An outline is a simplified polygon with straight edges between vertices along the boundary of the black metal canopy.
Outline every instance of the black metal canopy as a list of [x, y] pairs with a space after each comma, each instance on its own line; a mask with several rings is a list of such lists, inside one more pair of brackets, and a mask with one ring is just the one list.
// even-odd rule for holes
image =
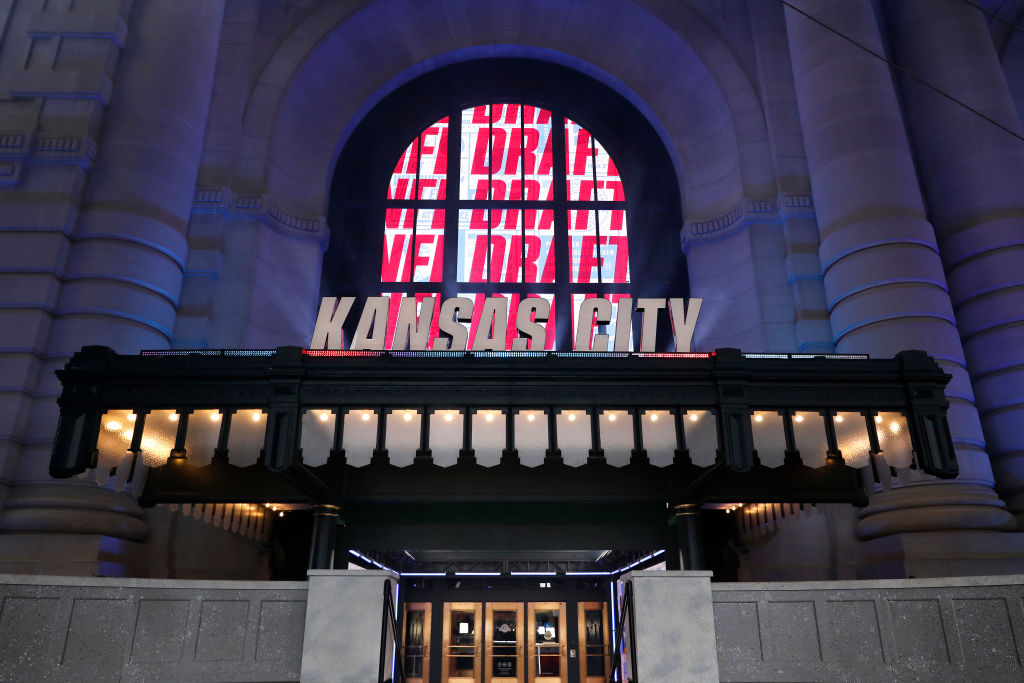
[[[98, 465], [97, 447], [104, 415], [113, 410], [130, 411], [135, 430], [125, 431], [124, 459], [115, 466], [137, 468], [147, 414], [174, 410], [173, 445], [149, 471], [141, 503], [188, 502], [284, 502], [337, 504], [617, 502], [621, 503], [796, 502], [866, 502], [858, 471], [845, 463], [836, 436], [836, 413], [862, 415], [870, 461], [881, 451], [874, 417], [883, 411], [904, 415], [913, 453], [910, 465], [941, 478], [955, 477], [958, 472], [946, 418], [944, 388], [950, 378], [922, 351], [904, 351], [892, 359], [776, 354], [745, 354], [730, 348], [707, 354], [368, 352], [307, 351], [294, 346], [262, 351], [165, 351], [125, 357], [103, 347], [84, 347], [57, 373], [63, 384], [60, 419], [49, 470], [54, 477], [71, 477]], [[228, 447], [233, 415], [247, 409], [267, 416], [263, 447], [255, 464], [238, 467]], [[414, 409], [422, 424], [413, 463], [400, 467], [389, 461], [386, 415], [395, 411]], [[456, 464], [440, 467], [431, 448], [430, 416], [440, 410], [459, 411], [465, 426]], [[345, 414], [353, 410], [370, 410], [380, 417], [369, 463], [357, 468], [344, 448]], [[600, 416], [613, 409], [631, 417], [635, 438], [627, 463], [614, 467], [602, 450]], [[670, 465], [656, 466], [649, 461], [640, 422], [646, 411], [659, 411], [674, 420], [676, 437]], [[758, 410], [780, 415], [785, 438], [785, 462], [769, 468], [759, 458], [750, 420]], [[578, 410], [592, 425], [585, 464], [567, 466], [559, 446], [558, 413]], [[223, 415], [209, 465], [188, 465], [189, 415], [202, 409]], [[500, 462], [487, 468], [474, 457], [473, 414], [480, 410], [497, 411], [495, 428], [506, 432]], [[712, 459], [695, 465], [682, 423], [687, 412], [701, 410], [715, 417], [717, 444]], [[528, 409], [544, 415], [531, 429], [547, 430], [548, 440], [543, 462], [530, 468], [519, 460], [515, 414]], [[303, 440], [303, 416], [312, 409], [333, 415], [334, 436], [330, 451], [314, 465]], [[823, 421], [824, 464], [811, 468], [797, 447], [793, 422], [798, 412]]]

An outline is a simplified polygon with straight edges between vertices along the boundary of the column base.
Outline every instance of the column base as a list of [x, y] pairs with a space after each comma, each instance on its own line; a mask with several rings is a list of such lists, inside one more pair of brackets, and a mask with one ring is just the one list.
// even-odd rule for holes
[[857, 579], [913, 578], [1018, 574], [1024, 572], [1024, 533], [1010, 533], [994, 531], [940, 531], [896, 534], [860, 542], [855, 551], [859, 555], [855, 570]]
[[100, 558], [104, 537], [96, 534], [77, 534], [38, 533], [34, 534], [0, 534], [0, 573], [75, 576], [89, 577], [98, 576], [121, 576], [121, 572], [109, 573], [112, 568]]

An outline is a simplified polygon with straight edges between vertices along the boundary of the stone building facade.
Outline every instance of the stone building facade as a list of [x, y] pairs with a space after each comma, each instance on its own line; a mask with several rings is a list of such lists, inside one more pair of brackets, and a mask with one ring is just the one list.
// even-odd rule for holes
[[747, 528], [740, 554], [740, 576], [749, 579], [907, 577], [1020, 572], [1024, 566], [1024, 451], [1024, 94], [1024, 2], [939, 0], [618, 0], [497, 2], [492, 0], [25, 0], [0, 3], [0, 569], [12, 572], [256, 579], [266, 574], [255, 543], [169, 509], [141, 510], [130, 492], [91, 479], [51, 480], [46, 471], [57, 417], [55, 372], [82, 345], [103, 344], [123, 353], [165, 348], [263, 348], [309, 344], [320, 290], [323, 255], [332, 230], [345, 230], [343, 217], [328, 217], [335, 169], [353, 132], [389, 94], [439, 69], [484, 59], [526, 59], [573, 70], [621, 94], [654, 128], [673, 167], [683, 220], [663, 242], [685, 253], [691, 295], [705, 300], [694, 348], [734, 347], [757, 352], [850, 352], [889, 357], [906, 348], [925, 349], [951, 374], [949, 418], [962, 474], [950, 482], [895, 467], [873, 489], [866, 509], [822, 506], [783, 518], [776, 505], [768, 527]]

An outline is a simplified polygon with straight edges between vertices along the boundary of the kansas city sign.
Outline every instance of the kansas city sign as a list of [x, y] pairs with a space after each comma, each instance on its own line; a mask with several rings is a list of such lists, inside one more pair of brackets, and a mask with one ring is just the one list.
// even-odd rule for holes
[[[544, 325], [551, 313], [551, 301], [541, 297], [524, 297], [519, 304], [513, 321], [517, 332], [508, 345], [510, 319], [509, 298], [497, 296], [484, 297], [474, 338], [470, 339], [469, 323], [475, 315], [473, 300], [463, 297], [447, 298], [437, 308], [435, 296], [425, 297], [418, 303], [414, 297], [403, 298], [398, 308], [393, 334], [389, 334], [389, 296], [366, 297], [349, 350], [385, 351], [391, 337], [390, 350], [475, 351], [542, 350], [551, 346], [546, 336], [551, 330]], [[659, 316], [668, 314], [674, 335], [676, 352], [689, 352], [702, 300], [698, 298], [620, 298], [615, 308], [607, 298], [584, 298], [578, 308], [573, 351], [629, 351], [634, 311], [640, 316], [640, 352], [653, 352], [656, 347], [655, 337]], [[343, 326], [355, 303], [357, 297], [323, 297], [309, 348], [339, 350], [344, 348]], [[595, 327], [611, 324], [614, 310], [614, 335], [595, 333]], [[436, 322], [437, 334], [431, 343], [430, 336]]]

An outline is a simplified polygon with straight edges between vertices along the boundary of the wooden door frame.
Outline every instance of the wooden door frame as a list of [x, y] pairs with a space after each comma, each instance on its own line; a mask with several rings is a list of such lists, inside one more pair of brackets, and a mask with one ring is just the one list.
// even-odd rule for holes
[[[535, 622], [535, 613], [538, 608], [545, 609], [555, 609], [559, 610], [561, 624], [559, 638], [560, 651], [559, 656], [561, 660], [559, 683], [568, 683], [568, 652], [567, 613], [565, 601], [538, 601], [527, 603], [527, 653], [529, 681], [534, 682], [537, 678], [535, 659], [536, 639], [536, 633], [533, 626]], [[544, 679], [555, 681], [555, 677], [549, 677], [545, 676]]]
[[[525, 663], [524, 658], [526, 642], [524, 626], [526, 609], [524, 602], [487, 602], [485, 608], [484, 659], [483, 663], [484, 671], [483, 683], [491, 683], [495, 680], [500, 681], [514, 681], [518, 683], [525, 683]], [[516, 656], [519, 663], [517, 667], [517, 675], [515, 679], [509, 678], [494, 679], [491, 665], [493, 654], [493, 614], [495, 610], [510, 610], [516, 612], [517, 636], [517, 652]]]
[[399, 652], [404, 668], [408, 615], [409, 611], [424, 611], [423, 645], [423, 677], [407, 677], [408, 683], [429, 683], [432, 606], [432, 602], [413, 602], [404, 604], [401, 638], [401, 646]]
[[481, 670], [482, 650], [481, 645], [483, 632], [482, 609], [482, 602], [443, 602], [443, 614], [441, 683], [448, 683], [452, 681], [464, 681], [465, 677], [459, 677], [451, 678], [447, 672], [449, 656], [448, 651], [452, 611], [473, 611], [475, 623], [474, 644], [474, 671], [472, 679], [473, 683], [478, 683], [481, 679]]
[[[607, 602], [599, 601], [579, 601], [577, 606], [578, 643], [580, 683], [604, 683], [608, 678], [610, 672], [611, 654], [610, 632], [608, 628], [609, 622], [609, 611]], [[588, 676], [586, 650], [586, 628], [585, 611], [599, 609], [602, 613], [602, 618], [604, 649], [604, 665], [605, 673], [601, 676]]]

